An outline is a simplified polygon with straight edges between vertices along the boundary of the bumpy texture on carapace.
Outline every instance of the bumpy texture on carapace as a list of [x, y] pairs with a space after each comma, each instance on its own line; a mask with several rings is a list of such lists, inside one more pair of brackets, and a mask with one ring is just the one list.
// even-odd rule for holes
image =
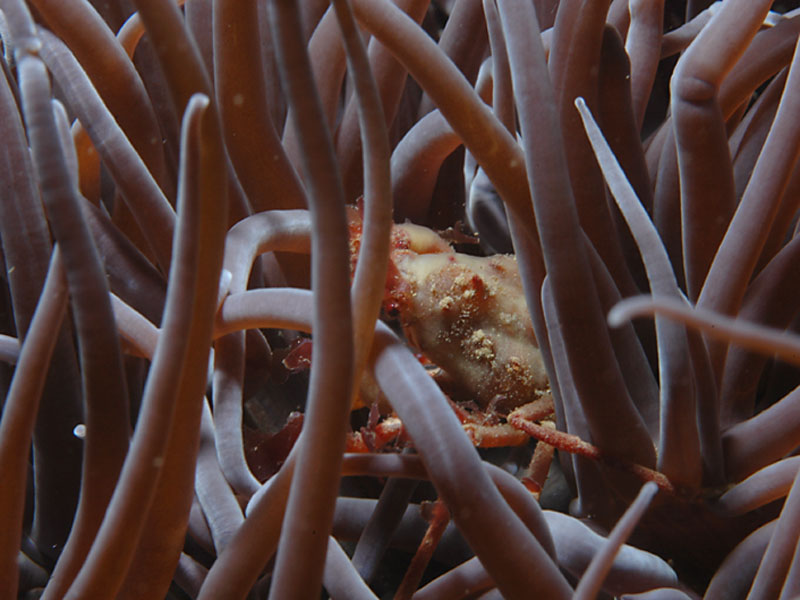
[[[409, 341], [429, 359], [448, 374], [463, 397], [476, 401], [483, 408], [491, 407], [503, 412], [535, 399], [538, 391], [547, 389], [549, 385], [526, 306], [516, 260], [512, 255], [477, 257], [454, 252], [445, 240], [427, 228], [405, 224], [394, 227], [385, 305], [387, 312], [398, 316]], [[356, 225], [353, 250], [358, 246]]]

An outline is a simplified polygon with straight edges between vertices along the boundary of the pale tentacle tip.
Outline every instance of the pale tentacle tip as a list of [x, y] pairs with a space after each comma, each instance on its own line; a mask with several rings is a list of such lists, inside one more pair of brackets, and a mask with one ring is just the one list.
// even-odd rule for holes
[[619, 328], [630, 320], [630, 315], [626, 308], [624, 301], [617, 304], [609, 310], [607, 317], [607, 322], [610, 327]]

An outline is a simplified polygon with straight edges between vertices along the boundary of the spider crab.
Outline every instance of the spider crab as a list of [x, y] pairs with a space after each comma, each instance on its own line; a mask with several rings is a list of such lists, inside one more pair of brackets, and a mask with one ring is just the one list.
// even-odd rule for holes
[[[548, 388], [548, 381], [525, 302], [519, 273], [514, 255], [474, 256], [454, 251], [447, 241], [430, 229], [409, 223], [393, 226], [390, 259], [384, 303], [385, 314], [398, 319], [410, 344], [444, 372], [453, 390], [477, 403], [480, 407], [508, 411], [534, 399], [537, 394]], [[357, 257], [360, 241], [361, 219], [354, 211], [350, 212], [351, 256]]]

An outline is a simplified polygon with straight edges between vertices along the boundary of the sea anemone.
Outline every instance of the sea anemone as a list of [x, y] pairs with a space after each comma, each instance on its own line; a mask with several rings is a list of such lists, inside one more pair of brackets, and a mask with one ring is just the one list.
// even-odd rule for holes
[[[270, 0], [246, 2], [231, 0], [0, 0], [4, 61], [0, 89], [0, 225], [6, 289], [0, 355], [5, 364], [0, 446], [0, 594], [4, 598], [319, 598], [411, 598], [790, 598], [800, 593], [800, 443], [797, 230], [799, 188], [800, 16], [772, 0], [433, 0]], [[397, 280], [397, 226], [407, 220], [436, 230], [478, 264], [497, 251], [515, 253], [485, 268], [520, 271], [490, 294], [521, 294], [550, 387], [527, 398], [495, 397], [452, 368], [458, 352], [419, 354], [421, 341], [383, 302]], [[493, 434], [495, 449], [476, 449], [476, 430]], [[453, 263], [459, 258], [438, 236], [433, 243]]]

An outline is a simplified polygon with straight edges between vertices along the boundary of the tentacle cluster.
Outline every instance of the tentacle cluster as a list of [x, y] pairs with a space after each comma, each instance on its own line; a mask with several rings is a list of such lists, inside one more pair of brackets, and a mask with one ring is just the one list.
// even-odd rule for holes
[[[800, 593], [800, 387], [798, 239], [800, 128], [800, 15], [772, 0], [331, 0], [0, 0], [3, 52], [0, 85], [0, 236], [2, 247], [0, 486], [0, 598], [313, 598], [324, 588], [334, 598], [592, 598], [601, 595], [655, 598], [791, 598]], [[477, 234], [467, 256], [428, 229], [447, 231], [455, 244]], [[477, 439], [514, 448], [476, 450]], [[377, 402], [353, 411], [356, 395]], [[450, 380], [430, 376], [433, 364]]]

